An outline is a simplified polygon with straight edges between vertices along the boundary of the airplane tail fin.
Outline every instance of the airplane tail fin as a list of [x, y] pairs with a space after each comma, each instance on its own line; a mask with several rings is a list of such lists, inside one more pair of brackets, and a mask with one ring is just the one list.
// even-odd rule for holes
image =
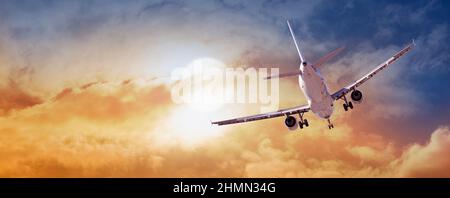
[[297, 51], [302, 63], [305, 62], [305, 61], [302, 55], [298, 44], [294, 33], [290, 24], [289, 20], [287, 20], [287, 24], [289, 28], [292, 38], [296, 47]]

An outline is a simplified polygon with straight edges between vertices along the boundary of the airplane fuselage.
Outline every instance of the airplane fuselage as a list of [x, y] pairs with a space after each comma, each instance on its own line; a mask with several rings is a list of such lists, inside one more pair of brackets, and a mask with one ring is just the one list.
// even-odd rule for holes
[[[303, 114], [310, 111], [320, 118], [328, 120], [328, 128], [330, 129], [335, 128], [330, 119], [331, 115], [332, 117], [334, 107], [333, 106], [334, 101], [342, 99], [344, 102], [343, 107], [345, 111], [353, 109], [353, 105], [351, 101], [347, 101], [346, 95], [351, 92], [350, 96], [351, 100], [358, 103], [362, 101], [363, 97], [362, 92], [356, 89], [379, 72], [397, 60], [402, 56], [412, 49], [415, 45], [414, 41], [400, 51], [368, 73], [361, 78], [348, 85], [343, 87], [333, 94], [330, 94], [325, 80], [317, 69], [318, 67], [341, 51], [344, 48], [339, 48], [321, 58], [314, 64], [308, 65], [302, 55], [293, 30], [288, 20], [287, 22], [288, 26], [298, 54], [301, 62], [300, 63], [299, 71], [292, 73], [283, 74], [279, 75], [266, 77], [265, 79], [279, 78], [297, 75], [299, 76], [299, 86], [307, 100], [308, 105], [303, 105], [271, 112], [214, 122], [212, 124], [223, 125], [247, 122], [278, 117], [282, 116], [286, 116], [285, 121], [285, 125], [291, 130], [299, 128], [301, 129], [309, 126], [308, 120], [303, 118]], [[293, 116], [298, 113], [300, 119], [299, 121]]]
[[306, 97], [311, 110], [314, 114], [321, 118], [326, 119], [330, 118], [333, 112], [333, 103], [334, 101], [329, 92], [324, 79], [316, 69], [309, 65], [301, 65], [300, 68], [302, 73], [299, 77], [299, 84], [301, 89]]

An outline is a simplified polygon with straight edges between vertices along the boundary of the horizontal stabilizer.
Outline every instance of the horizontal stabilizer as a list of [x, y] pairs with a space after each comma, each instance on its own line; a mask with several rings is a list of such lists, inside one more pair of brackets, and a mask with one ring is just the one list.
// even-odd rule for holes
[[264, 79], [266, 80], [274, 78], [281, 78], [295, 76], [301, 75], [302, 73], [301, 71], [297, 71], [295, 72], [294, 72], [282, 74], [271, 76], [265, 77]]
[[346, 48], [342, 47], [341, 47], [329, 53], [321, 58], [312, 65], [316, 68], [320, 67], [320, 66], [334, 57], [338, 54], [343, 50]]

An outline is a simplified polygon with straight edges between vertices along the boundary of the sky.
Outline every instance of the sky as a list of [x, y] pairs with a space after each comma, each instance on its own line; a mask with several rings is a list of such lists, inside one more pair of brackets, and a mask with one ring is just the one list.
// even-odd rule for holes
[[[162, 1], [138, 0], [91, 0], [69, 1], [43, 0], [0, 0], [0, 177], [450, 177], [450, 56], [449, 17], [450, 1], [383, 1], [321, 0], [317, 1], [219, 0]], [[331, 132], [326, 126], [326, 121], [318, 119], [312, 114], [306, 114], [311, 126], [301, 131], [288, 131], [281, 118], [230, 126], [212, 127], [209, 121], [258, 113], [260, 104], [227, 104], [211, 111], [200, 111], [187, 104], [177, 104], [172, 101], [171, 93], [174, 83], [167, 78], [174, 69], [186, 67], [199, 60], [213, 60], [230, 68], [279, 68], [281, 72], [296, 71], [299, 61], [286, 24], [287, 19], [291, 20], [305, 57], [312, 61], [341, 46], [345, 46], [345, 51], [319, 68], [331, 90], [337, 90], [363, 75], [414, 39], [417, 45], [413, 51], [360, 87], [365, 100], [346, 113], [338, 101], [332, 119], [335, 127]], [[295, 77], [279, 80], [280, 108], [305, 104], [306, 100], [299, 88]]]

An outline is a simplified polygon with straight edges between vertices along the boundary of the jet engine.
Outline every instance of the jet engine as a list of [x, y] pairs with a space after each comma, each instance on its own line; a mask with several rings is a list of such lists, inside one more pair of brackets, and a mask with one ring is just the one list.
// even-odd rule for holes
[[361, 91], [357, 90], [355, 90], [351, 93], [351, 97], [352, 101], [354, 101], [356, 103], [361, 103], [363, 99], [363, 95]]
[[290, 130], [296, 130], [298, 127], [298, 123], [295, 117], [291, 116], [288, 116], [285, 120], [285, 124], [289, 129]]

